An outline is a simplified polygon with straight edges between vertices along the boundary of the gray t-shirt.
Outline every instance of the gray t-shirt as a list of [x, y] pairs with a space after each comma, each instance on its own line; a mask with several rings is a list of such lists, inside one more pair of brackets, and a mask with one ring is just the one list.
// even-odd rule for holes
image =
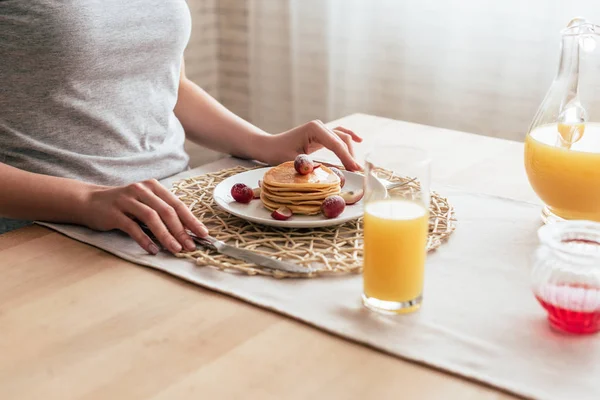
[[70, 178], [105, 185], [119, 185], [151, 178], [164, 178], [187, 168], [188, 157], [183, 148], [185, 134], [173, 111], [176, 103], [182, 56], [190, 34], [191, 24], [189, 11], [185, 0], [0, 0], [0, 162], [28, 171]]

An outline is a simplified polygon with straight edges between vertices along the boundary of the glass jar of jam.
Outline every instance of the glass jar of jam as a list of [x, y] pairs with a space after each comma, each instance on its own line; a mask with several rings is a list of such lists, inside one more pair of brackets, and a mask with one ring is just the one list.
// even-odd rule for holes
[[588, 334], [600, 331], [600, 223], [585, 221], [564, 221], [544, 226], [538, 230], [540, 244], [535, 254], [534, 266], [532, 272], [532, 288], [536, 298], [547, 311], [550, 325], [557, 330], [577, 334]]

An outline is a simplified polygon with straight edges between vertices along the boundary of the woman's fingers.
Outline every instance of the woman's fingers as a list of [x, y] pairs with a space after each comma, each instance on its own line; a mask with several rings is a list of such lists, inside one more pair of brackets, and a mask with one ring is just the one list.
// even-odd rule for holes
[[143, 231], [138, 224], [124, 214], [122, 214], [121, 220], [118, 224], [119, 229], [128, 234], [132, 238], [145, 250], [150, 254], [155, 255], [159, 252], [159, 248]]
[[[95, 211], [96, 218], [90, 220], [89, 227], [102, 230], [119, 229], [125, 232], [150, 254], [155, 254], [159, 251], [157, 244], [152, 241], [155, 237], [164, 247], [175, 254], [185, 249], [191, 251], [196, 249], [195, 243], [190, 234], [190, 230], [200, 237], [208, 235], [204, 225], [200, 223], [180, 200], [154, 179], [125, 186], [104, 189], [95, 191], [89, 200], [91, 209]], [[140, 222], [149, 228], [154, 238], [150, 238], [139, 225]]]
[[195, 250], [196, 246], [193, 240], [187, 233], [175, 209], [152, 191], [148, 189], [139, 196], [140, 201], [158, 213], [158, 214], [168, 229], [170, 233], [186, 250], [191, 251]]
[[353, 158], [355, 156], [354, 149], [353, 140], [351, 136], [350, 135], [338, 130], [334, 130], [334, 133], [340, 137], [344, 142], [348, 148], [349, 151]]
[[317, 137], [319, 142], [336, 154], [343, 164], [345, 168], [351, 171], [361, 170], [360, 165], [355, 161], [346, 142], [345, 142], [334, 132], [319, 121], [317, 121], [318, 125], [318, 130], [317, 128], [318, 135]]
[[158, 212], [147, 205], [135, 199], [131, 198], [127, 203], [124, 210], [127, 215], [131, 215], [146, 225], [152, 232], [158, 241], [167, 249], [173, 253], [177, 253], [182, 251], [183, 247], [175, 238], [171, 233], [159, 215]]
[[[156, 180], [151, 180], [149, 184], [152, 191], [174, 210], [178, 218], [183, 224], [186, 227], [192, 231], [196, 235], [200, 237], [204, 237], [208, 235], [208, 231], [205, 225], [201, 223], [185, 205], [185, 204]], [[195, 246], [192, 241], [193, 248], [195, 249]]]
[[339, 126], [333, 129], [335, 131], [340, 131], [345, 133], [349, 135], [352, 139], [354, 141], [359, 143], [363, 141], [363, 139], [353, 131], [342, 126]]
[[360, 166], [358, 164], [354, 159], [346, 143], [341, 139], [334, 133], [327, 131], [323, 132], [321, 139], [323, 140], [324, 146], [333, 151], [340, 160], [346, 169], [353, 171], [360, 170]]

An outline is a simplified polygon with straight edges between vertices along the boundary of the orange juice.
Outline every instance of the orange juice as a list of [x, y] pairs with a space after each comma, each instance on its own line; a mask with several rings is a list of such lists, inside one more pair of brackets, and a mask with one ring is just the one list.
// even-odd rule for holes
[[418, 203], [409, 200], [395, 199], [377, 201], [366, 204], [364, 218], [364, 293], [366, 297], [393, 302], [405, 302], [417, 299], [422, 293], [424, 277], [424, 267], [426, 255], [426, 245], [428, 230], [428, 210]]
[[580, 125], [569, 131], [575, 133], [572, 142], [565, 145], [566, 133], [565, 125], [546, 125], [535, 129], [526, 137], [525, 146], [525, 167], [532, 188], [553, 213], [565, 219], [584, 219], [596, 221], [600, 221], [600, 124], [590, 124]]

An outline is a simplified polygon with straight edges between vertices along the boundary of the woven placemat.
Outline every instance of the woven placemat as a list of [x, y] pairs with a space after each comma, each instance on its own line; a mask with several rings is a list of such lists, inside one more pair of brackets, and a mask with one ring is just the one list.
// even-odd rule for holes
[[[362, 219], [349, 222], [337, 226], [307, 229], [291, 229], [271, 227], [253, 223], [231, 215], [218, 207], [213, 198], [213, 191], [217, 184], [228, 177], [250, 170], [244, 167], [237, 167], [182, 180], [174, 183], [172, 190], [205, 225], [213, 236], [220, 240], [239, 247], [259, 252], [272, 257], [292, 261], [302, 266], [320, 266], [320, 271], [309, 276], [355, 273], [361, 272], [363, 249]], [[295, 274], [278, 271], [268, 271], [254, 265], [219, 254], [211, 250], [200, 248], [193, 252], [176, 255], [192, 259], [200, 266], [211, 266], [225, 271], [245, 273], [249, 275], [262, 275], [280, 278], [299, 276]], [[454, 211], [447, 199], [432, 191], [430, 210], [429, 233], [427, 245], [428, 251], [436, 250], [451, 234], [455, 228]], [[411, 180], [406, 180], [406, 185], [397, 190], [418, 190], [419, 184]], [[402, 181], [402, 178], [391, 178], [381, 171], [381, 176], [392, 181]]]

